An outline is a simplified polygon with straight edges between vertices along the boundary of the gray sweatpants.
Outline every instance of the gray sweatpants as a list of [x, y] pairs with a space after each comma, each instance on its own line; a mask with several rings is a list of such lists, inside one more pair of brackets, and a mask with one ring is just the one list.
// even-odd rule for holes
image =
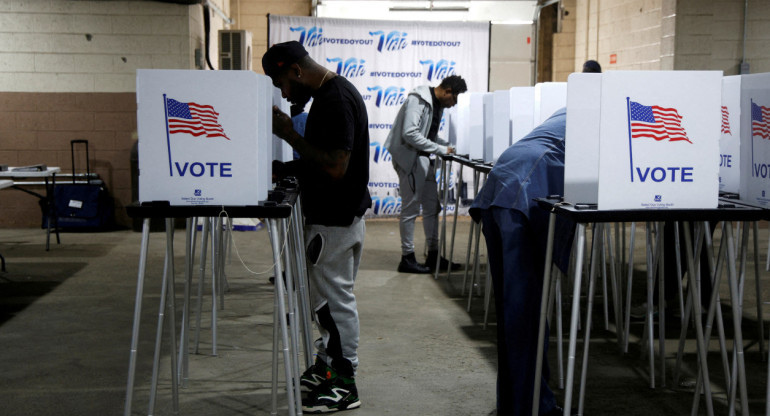
[[441, 209], [438, 197], [434, 165], [430, 163], [430, 159], [426, 156], [419, 156], [411, 171], [407, 172], [394, 163], [394, 168], [399, 178], [399, 191], [402, 201], [399, 225], [402, 255], [407, 255], [414, 252], [414, 235], [415, 221], [420, 213], [420, 209], [422, 205], [423, 227], [428, 251], [434, 251], [438, 249], [438, 215]]
[[308, 270], [311, 301], [316, 317], [316, 322], [322, 337], [315, 342], [318, 357], [341, 374], [347, 376], [354, 376], [358, 365], [357, 349], [359, 341], [359, 323], [356, 300], [353, 290], [362, 252], [365, 233], [365, 221], [361, 218], [356, 218], [352, 224], [346, 227], [314, 225], [307, 225], [305, 229], [305, 241], [308, 260]]

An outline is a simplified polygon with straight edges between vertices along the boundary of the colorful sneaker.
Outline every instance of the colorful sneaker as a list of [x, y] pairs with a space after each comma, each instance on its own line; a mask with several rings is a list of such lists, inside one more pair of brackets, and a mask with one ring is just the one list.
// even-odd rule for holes
[[308, 395], [302, 402], [302, 410], [306, 413], [326, 413], [354, 409], [361, 406], [354, 379], [337, 375], [333, 369], [329, 368], [329, 372], [331, 376], [327, 381]]
[[301, 390], [303, 392], [310, 392], [314, 390], [329, 378], [331, 377], [329, 372], [330, 368], [322, 361], [317, 356], [315, 362], [315, 363], [304, 372], [300, 378]]

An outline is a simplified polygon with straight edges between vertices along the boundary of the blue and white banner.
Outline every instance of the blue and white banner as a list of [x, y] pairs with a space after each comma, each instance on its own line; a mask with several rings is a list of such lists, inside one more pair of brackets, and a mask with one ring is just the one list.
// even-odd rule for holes
[[[392, 166], [392, 157], [383, 146], [398, 111], [410, 91], [420, 85], [437, 86], [445, 76], [460, 75], [466, 80], [469, 91], [487, 91], [489, 67], [489, 34], [490, 26], [488, 22], [409, 22], [319, 18], [269, 15], [269, 45], [294, 40], [302, 43], [314, 60], [348, 79], [358, 88], [367, 106], [370, 131], [370, 191], [374, 204], [368, 215], [397, 215], [401, 208], [401, 200], [398, 194], [398, 178]], [[446, 111], [439, 135], [446, 135]]]

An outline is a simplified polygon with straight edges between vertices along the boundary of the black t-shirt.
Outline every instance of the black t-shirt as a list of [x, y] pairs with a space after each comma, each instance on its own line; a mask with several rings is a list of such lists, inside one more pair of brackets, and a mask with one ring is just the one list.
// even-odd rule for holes
[[349, 81], [341, 76], [334, 76], [313, 94], [313, 102], [308, 114], [304, 138], [311, 144], [321, 149], [328, 150], [339, 149], [350, 151], [349, 163], [345, 175], [339, 180], [333, 180], [328, 174], [312, 163], [300, 159], [299, 179], [303, 210], [307, 223], [331, 226], [346, 226], [351, 224], [355, 217], [362, 216], [371, 205], [371, 199], [368, 188], [369, 174], [369, 136], [367, 111], [361, 95]]
[[427, 138], [435, 142], [437, 137], [438, 132], [443, 110], [440, 103], [435, 94], [433, 86], [430, 89], [432, 100], [433, 112], [431, 122], [431, 124]]

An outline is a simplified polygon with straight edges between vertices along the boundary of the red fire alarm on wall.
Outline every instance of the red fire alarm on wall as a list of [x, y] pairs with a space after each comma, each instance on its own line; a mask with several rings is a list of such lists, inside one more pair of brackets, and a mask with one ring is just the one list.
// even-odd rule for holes
[[616, 64], [617, 62], [617, 54], [611, 54], [609, 60], [610, 58], [610, 64]]

